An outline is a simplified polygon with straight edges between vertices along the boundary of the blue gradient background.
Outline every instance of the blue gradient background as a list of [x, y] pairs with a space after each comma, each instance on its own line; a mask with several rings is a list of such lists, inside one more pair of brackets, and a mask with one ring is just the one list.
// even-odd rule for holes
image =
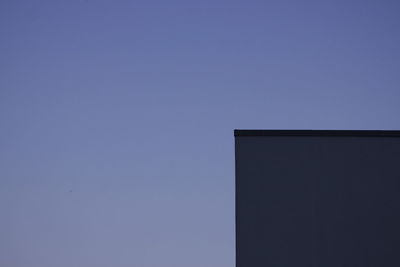
[[400, 6], [399, 1], [146, 1], [3, 1], [0, 5], [0, 215], [0, 265], [10, 267], [156, 267], [234, 267], [234, 128], [283, 129], [399, 129], [400, 95]]

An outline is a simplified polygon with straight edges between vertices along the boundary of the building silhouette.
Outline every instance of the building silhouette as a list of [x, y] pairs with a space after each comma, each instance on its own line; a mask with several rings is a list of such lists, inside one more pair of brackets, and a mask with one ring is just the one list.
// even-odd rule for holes
[[236, 200], [236, 267], [400, 267], [400, 131], [294, 130], [235, 130]]

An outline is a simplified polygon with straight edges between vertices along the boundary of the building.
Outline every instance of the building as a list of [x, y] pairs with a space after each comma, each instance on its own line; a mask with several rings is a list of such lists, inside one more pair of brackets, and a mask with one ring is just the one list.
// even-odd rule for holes
[[284, 130], [235, 130], [236, 200], [236, 267], [400, 267], [400, 131]]

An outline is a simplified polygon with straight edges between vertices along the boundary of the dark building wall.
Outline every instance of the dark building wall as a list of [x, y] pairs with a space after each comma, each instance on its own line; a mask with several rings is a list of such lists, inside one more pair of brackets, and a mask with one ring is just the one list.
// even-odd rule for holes
[[236, 131], [236, 237], [237, 267], [355, 267], [400, 266], [400, 132], [384, 132], [290, 131], [275, 132], [263, 131]]

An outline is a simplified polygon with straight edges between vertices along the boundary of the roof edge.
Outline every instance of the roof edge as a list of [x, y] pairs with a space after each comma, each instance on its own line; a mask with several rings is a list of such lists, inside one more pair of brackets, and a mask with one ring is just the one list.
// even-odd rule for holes
[[234, 129], [234, 137], [255, 136], [308, 136], [331, 137], [400, 137], [400, 130], [276, 130], [278, 129], [270, 130], [262, 130], [240, 129]]

